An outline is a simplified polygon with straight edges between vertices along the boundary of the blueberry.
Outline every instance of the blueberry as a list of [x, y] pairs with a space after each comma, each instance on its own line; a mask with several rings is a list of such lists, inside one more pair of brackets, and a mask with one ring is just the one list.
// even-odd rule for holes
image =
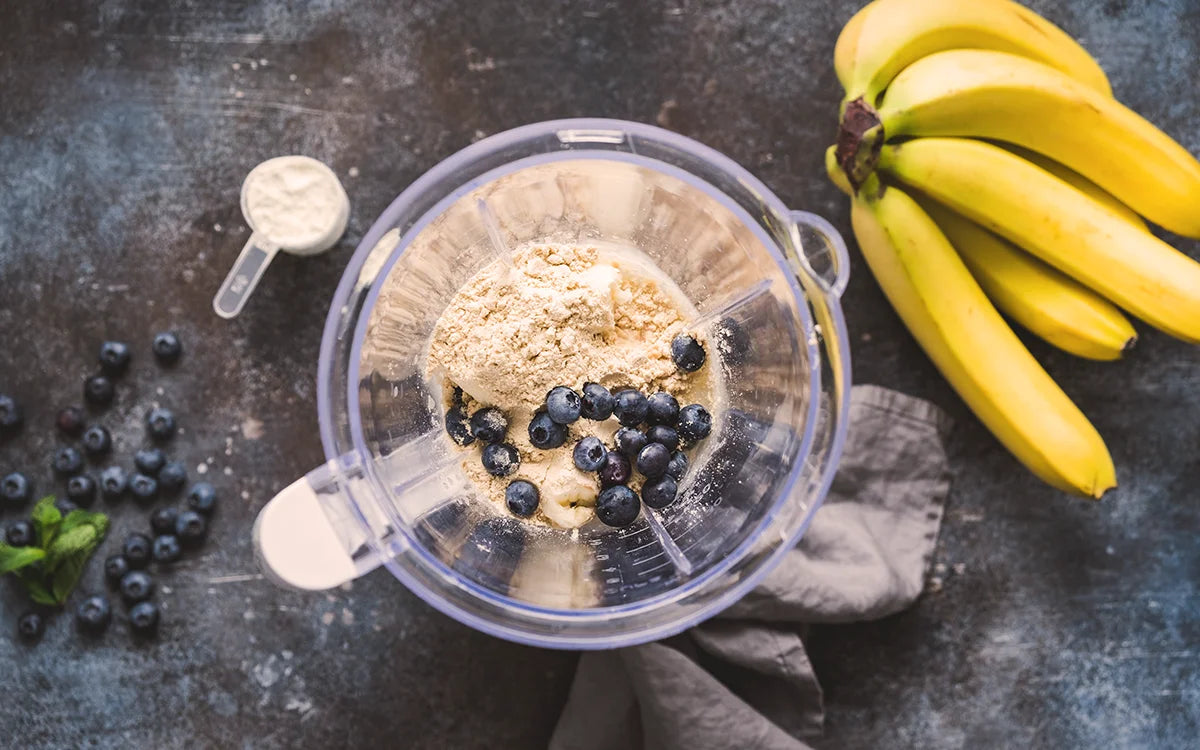
[[86, 416], [84, 412], [80, 407], [74, 406], [68, 406], [61, 410], [56, 417], [56, 426], [66, 436], [75, 438], [81, 435], [85, 427]]
[[608, 419], [612, 414], [616, 401], [608, 389], [596, 383], [587, 383], [583, 386], [581, 400], [581, 415], [589, 420], [600, 421]]
[[159, 609], [155, 603], [150, 601], [145, 601], [137, 604], [129, 610], [129, 620], [132, 630], [140, 634], [152, 633], [157, 627], [160, 618]]
[[606, 525], [619, 528], [628, 526], [636, 520], [640, 510], [640, 502], [637, 495], [630, 489], [623, 485], [615, 485], [603, 490], [598, 496], [595, 508], [596, 516]]
[[72, 501], [66, 498], [59, 498], [54, 501], [53, 505], [63, 517], [74, 511], [79, 509], [78, 505]]
[[113, 586], [118, 586], [122, 578], [132, 569], [127, 559], [122, 555], [117, 554], [109, 556], [105, 559], [103, 569], [106, 580]]
[[110, 500], [119, 499], [125, 492], [128, 486], [128, 480], [125, 471], [121, 468], [117, 466], [110, 466], [101, 473], [99, 482], [101, 494], [105, 499]]
[[545, 401], [547, 413], [554, 422], [564, 425], [572, 424], [580, 418], [582, 409], [581, 396], [572, 389], [565, 386], [557, 386], [548, 393]]
[[178, 514], [178, 510], [172, 507], [167, 506], [156, 509], [150, 516], [150, 524], [151, 528], [157, 535], [174, 534], [176, 521]]
[[23, 423], [23, 410], [18, 402], [12, 397], [6, 394], [0, 394], [0, 432], [13, 432], [20, 428]]
[[473, 443], [475, 439], [471, 431], [465, 407], [460, 404], [449, 409], [445, 415], [445, 424], [447, 433], [456, 444], [464, 447]]
[[502, 441], [508, 429], [508, 420], [502, 411], [494, 407], [486, 407], [475, 412], [470, 419], [471, 432], [474, 437], [486, 443], [494, 443]]
[[636, 427], [645, 421], [648, 414], [648, 401], [644, 395], [634, 389], [626, 389], [615, 394], [614, 414], [622, 425], [629, 427]]
[[166, 491], [173, 492], [177, 491], [185, 485], [187, 480], [187, 470], [183, 463], [178, 461], [167, 462], [158, 474], [158, 480], [161, 490]]
[[112, 381], [104, 375], [94, 375], [87, 378], [84, 382], [83, 396], [86, 402], [95, 406], [106, 406], [114, 400], [115, 390]]
[[692, 404], [681, 409], [677, 427], [678, 434], [682, 440], [692, 443], [704, 439], [710, 434], [712, 425], [711, 416], [707, 410], [698, 404]]
[[672, 455], [667, 468], [666, 474], [674, 479], [678, 482], [681, 481], [688, 468], [689, 462], [685, 454], [679, 451], [675, 451]]
[[525, 518], [530, 517], [537, 510], [541, 496], [536, 486], [525, 480], [515, 480], [507, 486], [505, 493], [506, 505], [513, 514]]
[[568, 427], [555, 422], [545, 410], [535, 414], [528, 427], [528, 433], [531, 444], [537, 448], [545, 450], [559, 447], [564, 444], [568, 436]]
[[481, 459], [484, 467], [492, 476], [502, 477], [507, 476], [516, 471], [520, 464], [519, 455], [515, 447], [507, 443], [493, 443], [488, 445], [483, 449]]
[[38, 640], [42, 637], [44, 630], [44, 625], [42, 617], [37, 612], [29, 612], [22, 615], [18, 620], [18, 632], [21, 638], [30, 642]]
[[602, 442], [594, 436], [588, 436], [577, 442], [573, 450], [573, 460], [576, 467], [582, 471], [589, 472], [597, 471], [604, 465], [604, 461], [607, 450]]
[[680, 334], [673, 339], [671, 346], [671, 353], [673, 361], [680, 370], [691, 373], [699, 370], [704, 364], [706, 357], [705, 350], [697, 340], [688, 334]]
[[677, 399], [669, 393], [661, 391], [648, 397], [648, 410], [647, 421], [652, 425], [673, 425], [677, 420], [680, 408]]
[[632, 476], [630, 460], [622, 454], [616, 451], [610, 451], [606, 454], [604, 464], [599, 471], [599, 477], [603, 488], [627, 483]]
[[162, 563], [172, 563], [178, 561], [182, 555], [182, 551], [179, 539], [174, 534], [165, 534], [157, 537], [153, 540], [152, 555], [155, 562]]
[[152, 543], [149, 537], [140, 533], [133, 533], [126, 538], [122, 547], [122, 554], [131, 569], [142, 569], [150, 562], [152, 547]]
[[628, 427], [622, 427], [616, 433], [614, 439], [616, 449], [630, 459], [635, 459], [638, 454], [647, 444], [648, 440], [646, 434], [636, 428]]
[[122, 597], [127, 604], [131, 604], [146, 600], [152, 595], [155, 587], [153, 578], [143, 570], [133, 570], [121, 578], [119, 589]]
[[186, 510], [179, 513], [176, 520], [175, 534], [183, 544], [191, 546], [200, 543], [205, 537], [207, 533], [207, 523], [203, 516], [192, 510]]
[[650, 443], [638, 455], [636, 463], [638, 471], [646, 477], [652, 479], [656, 479], [665, 475], [670, 459], [670, 451], [664, 446], [658, 443]]
[[158, 407], [147, 413], [146, 422], [149, 433], [154, 440], [168, 440], [175, 435], [177, 427], [175, 418], [172, 412], [166, 408]]
[[30, 500], [32, 492], [30, 483], [24, 474], [17, 472], [12, 472], [0, 480], [0, 495], [6, 505], [13, 506], [24, 504]]
[[189, 508], [203, 515], [210, 515], [214, 511], [217, 500], [216, 492], [214, 488], [210, 483], [204, 482], [197, 482], [190, 490], [187, 497], [187, 503]]
[[158, 494], [158, 482], [152, 477], [139, 473], [134, 473], [129, 480], [129, 489], [131, 494], [139, 501], [148, 501], [153, 499]]
[[55, 473], [61, 476], [71, 476], [77, 474], [83, 469], [84, 463], [82, 455], [75, 449], [71, 447], [63, 447], [56, 451], [52, 458], [51, 464]]
[[113, 341], [107, 341], [102, 344], [99, 354], [99, 361], [102, 371], [111, 376], [119, 376], [127, 370], [131, 360], [131, 352], [129, 346], [125, 343]]
[[155, 448], [139, 450], [135, 453], [134, 460], [135, 466], [141, 473], [152, 476], [157, 476], [166, 464], [166, 455], [161, 449]]
[[83, 601], [76, 610], [76, 617], [79, 628], [90, 633], [99, 633], [106, 629], [110, 623], [112, 615], [110, 603], [106, 597], [100, 596], [92, 596]]
[[97, 485], [95, 481], [91, 476], [84, 474], [80, 474], [69, 479], [67, 483], [67, 497], [73, 502], [81, 506], [90, 506], [95, 499], [97, 490]]
[[157, 360], [163, 364], [172, 364], [178, 360], [182, 352], [181, 342], [175, 334], [171, 332], [162, 332], [155, 336], [152, 343], [152, 350]]
[[669, 476], [664, 476], [654, 481], [645, 483], [641, 492], [642, 501], [649, 507], [655, 509], [663, 509], [676, 500], [678, 487], [676, 480]]
[[670, 451], [676, 450], [679, 446], [679, 437], [677, 432], [674, 428], [663, 425], [656, 425], [647, 430], [647, 438], [649, 442], [663, 445]]
[[8, 544], [14, 547], [25, 547], [34, 543], [35, 533], [32, 523], [26, 520], [19, 520], [10, 525], [6, 531], [5, 538]]
[[99, 457], [108, 454], [112, 447], [112, 440], [110, 432], [104, 427], [100, 425], [93, 425], [84, 432], [81, 439], [81, 443], [85, 452], [90, 456], [95, 457]]

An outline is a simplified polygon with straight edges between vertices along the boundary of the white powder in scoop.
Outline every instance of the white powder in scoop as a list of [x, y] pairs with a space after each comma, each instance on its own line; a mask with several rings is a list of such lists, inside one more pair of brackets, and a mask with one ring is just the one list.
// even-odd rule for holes
[[291, 251], [301, 251], [313, 248], [320, 250], [331, 244], [344, 230], [348, 212], [348, 199], [337, 178], [325, 165], [314, 159], [302, 156], [285, 156], [263, 162], [248, 175], [243, 190], [244, 209], [255, 232]]

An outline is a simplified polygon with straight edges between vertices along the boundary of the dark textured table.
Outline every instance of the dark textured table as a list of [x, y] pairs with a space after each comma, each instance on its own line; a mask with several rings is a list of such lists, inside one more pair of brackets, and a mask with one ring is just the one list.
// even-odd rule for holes
[[[106, 417], [125, 461], [141, 440], [140, 417], [154, 401], [176, 409], [185, 428], [171, 452], [218, 484], [223, 502], [206, 549], [160, 579], [164, 621], [157, 641], [133, 642], [123, 621], [94, 644], [76, 635], [67, 616], [54, 617], [40, 645], [0, 637], [0, 670], [9, 685], [0, 707], [5, 743], [36, 747], [539, 747], [547, 739], [573, 670], [574, 655], [523, 648], [475, 633], [431, 610], [382, 571], [326, 596], [283, 592], [257, 576], [247, 533], [256, 512], [275, 491], [322, 460], [313, 405], [317, 349], [328, 299], [359, 237], [394, 195], [435, 162], [484, 135], [536, 120], [593, 114], [656, 122], [722, 150], [751, 169], [791, 205], [823, 213], [849, 234], [846, 203], [822, 175], [822, 150], [831, 137], [838, 90], [830, 62], [836, 32], [858, 3], [794, 0], [775, 2], [369, 2], [115, 1], [83, 4], [13, 1], [0, 8], [0, 386], [26, 403], [28, 425], [19, 439], [0, 443], [0, 471], [27, 468], [42, 491], [58, 490], [47, 468], [55, 408], [76, 401], [100, 341], [111, 336], [135, 343], [137, 360]], [[814, 630], [809, 645], [829, 699], [826, 747], [1184, 747], [1200, 733], [1200, 398], [1200, 350], [1147, 331], [1129, 360], [1112, 366], [1077, 361], [1033, 342], [1034, 350], [1109, 439], [1123, 486], [1099, 505], [1069, 500], [1035, 482], [966, 412], [899, 324], [856, 254], [845, 306], [853, 334], [855, 377], [933, 399], [959, 418], [951, 449], [956, 474], [930, 590], [912, 610], [879, 622]], [[1040, 0], [1031, 4], [1083, 40], [1110, 73], [1118, 96], [1200, 154], [1200, 6], [1193, 0]], [[349, 232], [330, 254], [314, 259], [279, 258], [241, 317], [228, 323], [211, 314], [210, 298], [248, 234], [237, 206], [241, 177], [261, 159], [295, 151], [324, 159], [341, 175], [354, 203]], [[188, 351], [177, 369], [161, 371], [147, 352], [154, 331], [179, 330]], [[115, 529], [102, 554], [146, 516], [130, 504], [113, 509]], [[3, 623], [9, 631], [24, 605], [15, 588], [2, 588]], [[99, 565], [91, 566], [82, 588], [100, 589]]]

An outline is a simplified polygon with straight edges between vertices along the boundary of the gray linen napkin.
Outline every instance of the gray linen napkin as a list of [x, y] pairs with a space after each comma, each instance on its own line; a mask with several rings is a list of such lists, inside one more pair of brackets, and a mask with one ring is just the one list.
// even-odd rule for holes
[[829, 495], [800, 543], [758, 587], [723, 614], [676, 637], [636, 647], [583, 654], [565, 707], [550, 743], [551, 750], [704, 750], [712, 748], [747, 750], [798, 750], [808, 747], [801, 738], [821, 735], [824, 699], [800, 636], [805, 625], [875, 619], [904, 609], [921, 593], [938, 532], [949, 481], [944, 442], [950, 419], [929, 403], [875, 386], [857, 386], [852, 390], [850, 422], [844, 455]]

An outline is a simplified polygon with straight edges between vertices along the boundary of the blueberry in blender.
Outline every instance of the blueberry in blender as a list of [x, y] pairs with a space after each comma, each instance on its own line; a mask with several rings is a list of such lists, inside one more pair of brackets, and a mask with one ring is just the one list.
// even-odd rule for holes
[[525, 480], [515, 480], [506, 487], [505, 498], [507, 507], [515, 515], [525, 518], [532, 516], [537, 509], [540, 501], [540, 494], [536, 486]]
[[451, 439], [458, 445], [464, 447], [473, 443], [475, 439], [471, 432], [469, 421], [464, 407], [460, 404], [452, 407], [446, 412], [445, 417], [446, 430]]
[[625, 389], [615, 394], [615, 404], [613, 413], [621, 424], [628, 427], [636, 427], [646, 420], [648, 413], [648, 401], [644, 395], [634, 389]]
[[503, 440], [508, 428], [508, 420], [502, 411], [494, 407], [486, 407], [479, 410], [472, 415], [470, 422], [472, 435], [484, 443], [495, 443]]
[[678, 433], [676, 429], [663, 425], [656, 425], [647, 430], [647, 436], [648, 442], [660, 444], [666, 447], [668, 450], [673, 451], [679, 447], [680, 442]]
[[646, 506], [655, 509], [663, 509], [675, 501], [677, 494], [677, 481], [668, 475], [644, 485], [641, 492], [642, 500]]
[[604, 464], [598, 472], [602, 487], [614, 486], [628, 482], [632, 476], [632, 470], [630, 460], [620, 452], [610, 451], [606, 454]]
[[635, 459], [642, 449], [647, 445], [648, 441], [646, 434], [636, 428], [628, 427], [621, 427], [614, 436], [615, 448], [630, 459]]
[[698, 404], [692, 404], [681, 409], [677, 427], [680, 438], [690, 443], [696, 442], [705, 438], [710, 434], [712, 425], [711, 415], [704, 407]]
[[704, 364], [706, 357], [705, 350], [695, 338], [686, 334], [680, 334], [673, 339], [671, 346], [671, 353], [673, 361], [680, 370], [691, 373], [699, 370]]
[[573, 459], [575, 466], [582, 471], [589, 472], [598, 471], [603, 465], [607, 450], [602, 442], [594, 436], [587, 436], [578, 441], [573, 451]]
[[581, 402], [581, 414], [584, 418], [595, 421], [602, 421], [608, 419], [612, 414], [616, 401], [608, 389], [596, 383], [586, 383], [582, 389]]
[[546, 399], [546, 412], [554, 422], [563, 425], [568, 425], [580, 419], [582, 407], [580, 395], [570, 388], [563, 386], [557, 386], [548, 393]]
[[568, 435], [567, 427], [554, 421], [547, 412], [541, 411], [534, 415], [529, 425], [528, 430], [530, 442], [534, 447], [544, 450], [556, 448], [564, 444]]
[[670, 451], [660, 443], [650, 443], [639, 454], [636, 462], [638, 471], [646, 477], [652, 479], [656, 479], [665, 475], [670, 459]]
[[640, 502], [636, 494], [630, 489], [623, 485], [615, 485], [601, 491], [597, 499], [595, 510], [597, 518], [606, 525], [619, 528], [625, 527], [633, 523], [640, 511]]
[[648, 396], [648, 410], [647, 421], [652, 425], [673, 425], [677, 420], [680, 407], [676, 398], [669, 393], [661, 391]]
[[482, 451], [481, 460], [484, 467], [492, 476], [502, 477], [507, 476], [516, 471], [520, 464], [519, 454], [514, 446], [506, 443], [493, 443], [486, 446]]

